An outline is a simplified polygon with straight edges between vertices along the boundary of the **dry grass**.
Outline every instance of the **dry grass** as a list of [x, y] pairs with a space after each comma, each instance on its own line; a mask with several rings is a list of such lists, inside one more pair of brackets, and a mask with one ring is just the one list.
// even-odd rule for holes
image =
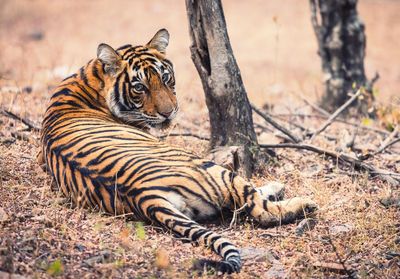
[[[38, 134], [20, 131], [25, 127], [20, 123], [1, 116], [0, 126], [0, 270], [40, 278], [59, 274], [66, 277], [148, 278], [171, 277], [185, 278], [195, 276], [191, 270], [192, 260], [200, 258], [218, 258], [204, 248], [181, 243], [166, 231], [147, 225], [143, 228], [129, 216], [116, 217], [74, 208], [56, 191], [51, 190], [52, 180], [35, 164]], [[39, 124], [52, 88], [59, 80], [94, 56], [97, 44], [104, 41], [116, 47], [128, 42], [143, 43], [160, 27], [167, 27], [172, 35], [169, 56], [174, 61], [178, 84], [177, 89], [182, 109], [173, 131], [208, 135], [207, 112], [202, 91], [188, 51], [189, 42], [183, 1], [118, 1], [118, 5], [103, 0], [94, 2], [62, 1], [0, 1], [0, 105], [20, 114]], [[260, 186], [268, 180], [278, 180], [287, 184], [287, 196], [311, 196], [320, 206], [316, 228], [297, 237], [295, 224], [265, 230], [259, 228], [249, 220], [244, 220], [235, 229], [229, 229], [229, 223], [212, 227], [229, 238], [240, 247], [270, 250], [278, 261], [271, 261], [269, 257], [244, 261], [243, 271], [232, 278], [266, 278], [272, 269], [279, 269], [278, 262], [288, 278], [346, 277], [344, 273], [330, 271], [317, 266], [317, 262], [336, 263], [343, 262], [360, 277], [395, 278], [400, 275], [399, 256], [389, 254], [399, 251], [399, 211], [396, 207], [385, 208], [378, 200], [391, 194], [399, 195], [399, 189], [348, 168], [339, 168], [337, 164], [311, 153], [292, 150], [280, 150], [278, 159], [253, 178], [254, 185]], [[300, 6], [295, 0], [277, 1], [258, 1], [225, 1], [225, 11], [233, 47], [251, 100], [261, 106], [267, 102], [274, 105], [273, 113], [310, 113], [309, 109], [295, 95], [299, 92], [314, 102], [320, 90], [320, 63], [316, 53], [316, 46], [308, 16], [307, 0]], [[378, 69], [382, 77], [378, 84], [380, 91], [379, 102], [400, 106], [396, 90], [400, 87], [400, 69], [394, 61], [400, 61], [398, 49], [395, 44], [400, 36], [399, 2], [387, 0], [363, 0], [360, 4], [361, 15], [366, 23], [368, 43], [366, 67], [370, 77]], [[354, 129], [350, 126], [336, 123], [324, 133], [338, 138], [330, 142], [321, 136], [316, 139], [316, 144], [333, 149], [339, 146]], [[400, 172], [399, 147], [394, 146], [390, 151], [368, 161], [395, 172]], [[359, 130], [355, 145], [363, 150], [375, 150], [384, 137], [376, 133]], [[170, 142], [190, 149], [199, 154], [207, 154], [207, 143], [193, 138], [168, 138]], [[319, 119], [295, 117], [289, 120], [314, 129], [323, 122]], [[274, 134], [259, 131], [260, 142], [271, 143], [280, 141]], [[16, 132], [27, 137], [16, 139]], [[264, 124], [261, 119], [255, 118], [255, 122]], [[335, 232], [339, 227], [347, 231]], [[301, 132], [293, 126], [292, 130], [297, 133]]]

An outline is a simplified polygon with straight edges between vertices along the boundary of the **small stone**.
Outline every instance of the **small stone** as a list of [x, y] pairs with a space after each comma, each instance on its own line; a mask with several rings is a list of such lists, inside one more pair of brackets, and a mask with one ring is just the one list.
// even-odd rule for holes
[[111, 262], [112, 260], [112, 255], [110, 251], [106, 250], [99, 252], [99, 255], [91, 257], [83, 261], [84, 263], [90, 267], [93, 267], [95, 264], [100, 263], [104, 263]]
[[33, 89], [32, 86], [26, 86], [22, 88], [22, 92], [25, 93], [29, 94], [32, 93]]
[[323, 166], [318, 164], [313, 164], [304, 169], [301, 173], [302, 176], [308, 178], [314, 177], [321, 173], [322, 169], [323, 171]]
[[287, 272], [285, 269], [284, 265], [280, 262], [276, 260], [272, 266], [265, 274], [265, 278], [274, 278], [278, 279], [283, 278], [287, 278], [288, 276]]
[[80, 244], [76, 244], [74, 248], [80, 252], [82, 252], [86, 250], [86, 247], [84, 245]]
[[[54, 198], [52, 202], [55, 204], [60, 205], [66, 204], [68, 201], [68, 199], [64, 198]], [[45, 165], [46, 167], [48, 166], [46, 165]]]
[[262, 262], [267, 261], [271, 263], [275, 262], [278, 258], [273, 254], [271, 250], [249, 247], [245, 247], [241, 249], [240, 248], [240, 253], [242, 261], [249, 261]]
[[38, 30], [35, 30], [27, 34], [27, 39], [34, 41], [38, 41], [43, 40], [44, 37], [44, 33], [42, 31]]
[[342, 224], [340, 225], [336, 225], [329, 228], [329, 230], [330, 234], [335, 235], [341, 234], [343, 233], [347, 233], [353, 230], [354, 228], [354, 226], [349, 224]]
[[317, 220], [313, 218], [306, 218], [300, 222], [296, 228], [295, 232], [297, 236], [301, 236], [302, 235], [307, 231], [311, 231], [316, 226], [317, 222]]
[[14, 143], [15, 143], [16, 139], [11, 137], [6, 137], [8, 138], [0, 138], [0, 145], [3, 145], [8, 147], [9, 146]]
[[379, 200], [382, 205], [386, 208], [393, 207], [400, 208], [400, 197], [396, 197], [390, 196], [388, 197], [386, 197]]
[[389, 260], [396, 258], [399, 258], [400, 260], [400, 252], [390, 251], [389, 251], [385, 253], [385, 258]]

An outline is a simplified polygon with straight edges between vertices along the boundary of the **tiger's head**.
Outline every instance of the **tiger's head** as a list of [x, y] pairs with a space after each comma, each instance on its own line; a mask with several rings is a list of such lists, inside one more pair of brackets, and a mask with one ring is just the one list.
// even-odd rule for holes
[[165, 29], [160, 29], [146, 45], [140, 46], [125, 45], [115, 50], [110, 46], [106, 44], [100, 44], [97, 51], [97, 58], [102, 64], [105, 75], [105, 80], [108, 85], [106, 88], [106, 98], [108, 106], [112, 114], [123, 121], [134, 126], [149, 128], [149, 127], [164, 128], [168, 127], [178, 111], [178, 105], [175, 90], [175, 80], [173, 66], [171, 62], [165, 57], [165, 52], [169, 42], [169, 32]]

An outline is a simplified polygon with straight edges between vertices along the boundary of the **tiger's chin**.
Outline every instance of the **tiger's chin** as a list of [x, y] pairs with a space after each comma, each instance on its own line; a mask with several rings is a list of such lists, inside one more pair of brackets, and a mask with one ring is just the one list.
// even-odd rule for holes
[[150, 125], [151, 127], [162, 131], [167, 129], [171, 127], [172, 121], [168, 119], [166, 119], [166, 120], [160, 123], [156, 124]]

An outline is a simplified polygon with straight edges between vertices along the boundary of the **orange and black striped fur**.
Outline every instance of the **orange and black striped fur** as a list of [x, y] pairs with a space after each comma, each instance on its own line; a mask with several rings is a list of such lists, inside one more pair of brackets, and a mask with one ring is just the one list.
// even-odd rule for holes
[[315, 209], [316, 205], [308, 199], [298, 198], [274, 202], [268, 200], [249, 183], [229, 170], [194, 155], [186, 150], [168, 145], [148, 133], [148, 127], [166, 127], [179, 109], [174, 88], [175, 82], [172, 64], [164, 55], [169, 39], [169, 33], [163, 28], [144, 46], [124, 46], [116, 50], [105, 44], [99, 45], [97, 56], [75, 74], [67, 78], [56, 88], [44, 117], [41, 138], [42, 149], [39, 158], [48, 168], [60, 189], [78, 206], [92, 206], [113, 214], [133, 213], [142, 219], [154, 222], [169, 229], [179, 236], [201, 243], [209, 247], [224, 259], [220, 262], [203, 261], [213, 266], [220, 272], [239, 272], [241, 263], [239, 251], [230, 241], [202, 226], [197, 222], [211, 220], [220, 215], [221, 210], [231, 210], [242, 207], [258, 222], [266, 226], [289, 222]]

